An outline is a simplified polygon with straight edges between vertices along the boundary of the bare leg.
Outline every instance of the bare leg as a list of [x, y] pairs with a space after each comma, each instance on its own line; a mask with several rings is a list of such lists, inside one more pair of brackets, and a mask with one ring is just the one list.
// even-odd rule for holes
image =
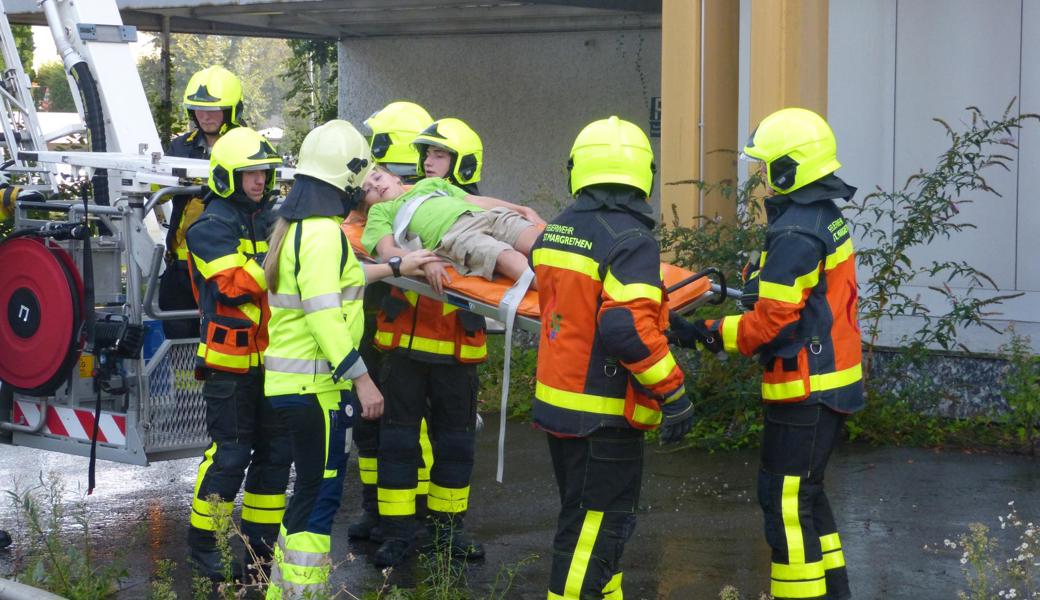
[[[499, 254], [496, 263], [496, 272], [516, 280], [529, 268], [527, 257], [523, 254], [515, 250], [505, 250]], [[537, 289], [537, 284], [536, 280], [531, 280], [530, 289]]]
[[526, 256], [530, 256], [532, 247], [535, 242], [541, 234], [543, 229], [536, 226], [531, 226], [524, 230], [517, 238], [513, 246], [518, 252]]

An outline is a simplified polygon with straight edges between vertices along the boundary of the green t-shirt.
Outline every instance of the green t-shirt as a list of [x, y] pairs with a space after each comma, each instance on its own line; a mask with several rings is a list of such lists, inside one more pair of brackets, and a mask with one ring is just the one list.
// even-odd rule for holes
[[418, 196], [434, 193], [446, 194], [427, 199], [415, 212], [409, 224], [409, 232], [420, 237], [424, 248], [432, 250], [438, 246], [443, 236], [463, 214], [480, 212], [484, 210], [466, 200], [467, 192], [440, 178], [427, 178], [418, 182], [409, 190], [396, 199], [375, 204], [370, 208], [361, 242], [367, 252], [374, 255], [376, 244], [384, 237], [388, 235], [392, 236], [394, 219], [398, 212], [409, 200]]

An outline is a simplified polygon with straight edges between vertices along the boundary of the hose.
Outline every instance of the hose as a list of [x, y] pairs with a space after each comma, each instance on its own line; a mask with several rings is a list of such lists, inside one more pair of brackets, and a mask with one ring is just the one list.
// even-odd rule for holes
[[[85, 123], [90, 136], [91, 151], [98, 152], [107, 152], [107, 144], [104, 120], [104, 111], [99, 92], [96, 82], [85, 61], [80, 61], [72, 65], [70, 72], [75, 79], [80, 90], [83, 101]], [[110, 204], [108, 187], [107, 170], [103, 169], [96, 169], [91, 180], [91, 184], [95, 203], [106, 206]]]

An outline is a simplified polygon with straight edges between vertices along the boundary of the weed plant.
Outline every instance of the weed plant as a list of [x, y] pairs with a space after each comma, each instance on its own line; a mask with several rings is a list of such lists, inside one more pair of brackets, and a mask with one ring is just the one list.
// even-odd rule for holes
[[77, 600], [98, 600], [109, 597], [119, 589], [120, 581], [128, 575], [119, 559], [107, 562], [99, 562], [92, 549], [90, 539], [91, 532], [86, 509], [81, 501], [66, 506], [64, 497], [65, 489], [60, 479], [54, 475], [45, 477], [41, 474], [36, 485], [24, 490], [7, 490], [9, 499], [22, 517], [22, 537], [28, 541], [28, 548], [16, 579], [21, 583], [43, 589], [64, 597]]
[[[1002, 599], [1031, 600], [1040, 599], [1040, 559], [1037, 554], [1040, 543], [1040, 526], [1033, 522], [1028, 522], [1019, 515], [1014, 501], [1009, 501], [1007, 514], [998, 516], [999, 529], [993, 530], [982, 522], [969, 523], [968, 530], [952, 539], [946, 539], [938, 549], [940, 553], [947, 553], [957, 558], [963, 575], [966, 588], [958, 590], [955, 597], [959, 600], [987, 600]], [[926, 544], [925, 551], [932, 550]]]

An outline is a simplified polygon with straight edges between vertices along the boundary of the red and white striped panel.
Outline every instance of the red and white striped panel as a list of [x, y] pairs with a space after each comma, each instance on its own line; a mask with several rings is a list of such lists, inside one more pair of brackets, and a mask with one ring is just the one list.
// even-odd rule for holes
[[[89, 442], [94, 428], [94, 410], [48, 406], [42, 433]], [[97, 441], [103, 443], [119, 446], [126, 446], [126, 415], [102, 411], [99, 423]], [[14, 407], [13, 423], [33, 427], [40, 421], [40, 405], [31, 401], [17, 400]]]

